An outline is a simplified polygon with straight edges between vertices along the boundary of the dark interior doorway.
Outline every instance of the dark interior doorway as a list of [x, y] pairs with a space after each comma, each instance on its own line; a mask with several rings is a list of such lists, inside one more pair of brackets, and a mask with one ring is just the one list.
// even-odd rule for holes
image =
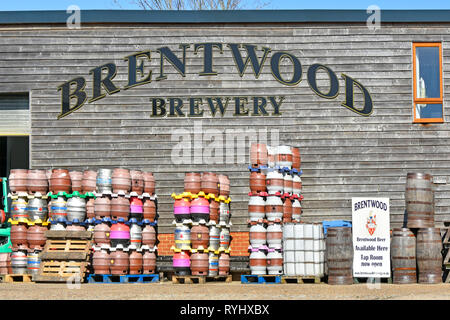
[[8, 177], [11, 169], [29, 169], [29, 136], [4, 136], [0, 138], [0, 177]]

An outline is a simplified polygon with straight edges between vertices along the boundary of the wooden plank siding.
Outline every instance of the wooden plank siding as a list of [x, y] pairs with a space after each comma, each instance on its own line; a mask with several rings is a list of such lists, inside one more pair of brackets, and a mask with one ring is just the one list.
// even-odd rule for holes
[[[299, 24], [144, 25], [87, 25], [78, 30], [69, 30], [61, 26], [0, 26], [0, 93], [31, 91], [31, 167], [36, 168], [61, 167], [79, 169], [120, 166], [152, 171], [155, 175], [159, 202], [159, 233], [172, 232], [172, 192], [182, 192], [184, 171], [212, 171], [229, 175], [231, 181], [232, 213], [232, 231], [247, 231], [248, 171], [248, 144], [243, 153], [244, 163], [172, 165], [170, 155], [175, 143], [170, 140], [174, 129], [192, 129], [194, 122], [202, 122], [203, 129], [266, 130], [279, 130], [280, 143], [299, 147], [302, 156], [303, 208], [305, 221], [351, 219], [351, 197], [373, 196], [390, 197], [392, 227], [399, 227], [403, 220], [406, 173], [412, 171], [424, 171], [450, 181], [450, 128], [449, 123], [428, 125], [412, 124], [412, 41], [443, 41], [444, 119], [449, 122], [450, 111], [447, 101], [450, 90], [450, 24], [383, 24], [381, 30], [371, 31], [363, 24]], [[125, 56], [148, 49], [152, 51], [152, 61], [145, 64], [153, 73], [153, 80], [159, 75], [159, 47], [168, 46], [180, 57], [179, 44], [192, 44], [187, 51], [187, 75], [182, 78], [167, 61], [165, 68], [168, 79], [121, 91], [98, 101], [84, 105], [81, 109], [60, 120], [55, 119], [60, 111], [60, 97], [57, 86], [79, 75], [87, 79], [86, 93], [92, 95], [90, 69], [112, 61], [119, 68], [114, 83], [123, 89], [127, 80], [127, 62], [123, 60]], [[206, 105], [203, 118], [151, 117], [151, 97], [180, 97], [186, 105], [188, 97], [285, 96], [280, 116], [234, 117], [234, 104], [231, 100], [225, 116], [212, 117]], [[250, 65], [243, 77], [239, 76], [227, 43], [245, 43], [267, 47], [272, 50], [259, 79], [255, 79]], [[287, 51], [298, 57], [303, 67], [302, 81], [295, 87], [284, 86], [273, 78], [270, 69], [270, 56], [275, 51]], [[328, 100], [315, 95], [309, 87], [306, 77], [307, 68], [314, 63], [325, 64], [337, 74], [340, 82], [340, 94], [336, 99]], [[375, 109], [370, 117], [362, 117], [342, 107], [345, 91], [342, 73], [360, 81], [371, 93]], [[225, 44], [223, 55], [214, 50], [214, 68], [220, 75], [199, 77], [198, 73], [202, 71], [203, 51], [194, 56], [193, 43], [216, 42]], [[436, 226], [450, 219], [450, 184], [436, 184]], [[326, 84], [324, 73], [319, 73], [320, 85]], [[290, 68], [284, 65], [282, 71], [288, 78]]]

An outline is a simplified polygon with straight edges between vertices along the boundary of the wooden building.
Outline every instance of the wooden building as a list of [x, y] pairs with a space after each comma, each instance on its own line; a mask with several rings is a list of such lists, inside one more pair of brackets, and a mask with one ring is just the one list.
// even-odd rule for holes
[[[403, 222], [405, 182], [407, 172], [425, 172], [433, 175], [435, 184], [435, 218], [437, 227], [450, 218], [450, 131], [446, 98], [450, 91], [450, 11], [381, 11], [381, 25], [371, 24], [367, 11], [268, 11], [220, 12], [82, 11], [78, 27], [71, 13], [63, 11], [39, 12], [0, 12], [0, 122], [2, 173], [28, 162], [30, 168], [68, 168], [77, 170], [122, 167], [154, 171], [159, 199], [159, 232], [162, 236], [173, 233], [173, 201], [170, 194], [182, 192], [184, 173], [192, 171], [212, 171], [229, 175], [231, 182], [233, 237], [245, 239], [248, 230], [247, 223], [249, 140], [266, 135], [280, 143], [299, 147], [302, 159], [303, 213], [305, 222], [351, 218], [351, 197], [377, 196], [390, 198], [391, 226], [400, 226]], [[186, 164], [173, 152], [181, 140], [192, 145], [192, 156]], [[213, 135], [223, 142], [213, 155], [209, 149]], [[236, 134], [235, 143], [227, 146], [225, 142], [227, 134]], [[218, 99], [228, 106], [222, 113], [217, 103]], [[333, 78], [338, 82], [337, 92], [333, 93]], [[193, 131], [201, 126], [201, 134]]]

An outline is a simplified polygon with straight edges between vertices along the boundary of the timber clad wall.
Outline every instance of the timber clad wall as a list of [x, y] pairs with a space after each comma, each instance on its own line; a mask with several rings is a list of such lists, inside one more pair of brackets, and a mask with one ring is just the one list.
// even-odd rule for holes
[[[209, 170], [230, 175], [231, 183], [232, 232], [247, 231], [248, 171], [248, 145], [245, 163], [230, 165], [171, 165], [171, 148], [178, 142], [171, 142], [171, 130], [177, 128], [192, 129], [194, 121], [201, 121], [204, 129], [279, 129], [280, 143], [301, 147], [304, 221], [315, 221], [351, 218], [351, 198], [357, 196], [378, 196], [391, 198], [392, 227], [400, 226], [403, 218], [406, 173], [410, 171], [424, 171], [450, 181], [450, 128], [448, 123], [429, 125], [412, 124], [412, 41], [443, 41], [444, 108], [445, 120], [449, 121], [448, 97], [450, 90], [450, 24], [383, 24], [381, 30], [369, 31], [365, 24], [294, 24], [142, 25], [85, 25], [79, 30], [68, 30], [64, 26], [34, 27], [3, 26], [0, 30], [0, 92], [31, 92], [31, 167], [36, 168], [61, 167], [77, 169], [120, 166], [154, 171], [159, 199], [159, 233], [173, 232], [171, 192], [182, 192], [184, 172]], [[159, 75], [159, 47], [168, 46], [181, 57], [179, 44], [192, 44], [187, 51], [187, 75], [183, 79], [167, 61], [168, 80], [158, 81], [120, 92], [84, 106], [61, 120], [56, 120], [60, 110], [59, 85], [78, 76], [86, 77], [88, 96], [92, 95], [90, 69], [113, 61], [119, 68], [114, 84], [123, 88], [127, 81], [127, 62], [122, 59], [131, 54], [148, 49], [152, 50], [153, 80]], [[181, 97], [186, 105], [188, 97], [211, 97], [259, 96], [286, 96], [281, 108], [282, 117], [234, 117], [234, 103], [230, 102], [225, 116], [212, 118], [206, 104], [204, 118], [150, 118], [152, 97]], [[226, 43], [246, 43], [292, 53], [300, 59], [303, 67], [303, 81], [295, 87], [284, 86], [273, 78], [270, 71], [270, 54], [259, 79], [255, 79], [250, 65], [241, 80]], [[306, 78], [307, 67], [315, 63], [326, 64], [337, 74], [340, 80], [340, 94], [336, 99], [326, 100], [314, 94], [309, 87]], [[344, 83], [341, 72], [359, 81], [370, 91], [375, 109], [370, 117], [362, 117], [339, 105], [344, 101]], [[193, 43], [218, 42], [224, 44], [224, 54], [214, 53], [214, 66], [220, 75], [200, 77], [204, 54], [193, 55]], [[436, 222], [450, 220], [450, 184], [438, 184], [436, 188]]]

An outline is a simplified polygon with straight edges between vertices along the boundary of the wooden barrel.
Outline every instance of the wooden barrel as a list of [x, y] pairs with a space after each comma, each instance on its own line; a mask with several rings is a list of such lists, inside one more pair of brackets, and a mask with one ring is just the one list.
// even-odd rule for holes
[[391, 250], [391, 255], [393, 275], [393, 284], [406, 284], [417, 283], [416, 260], [416, 238], [410, 229], [406, 228], [395, 228], [392, 233]]
[[434, 228], [434, 198], [432, 186], [432, 176], [428, 174], [416, 173], [408, 173], [406, 183], [405, 197], [407, 217], [407, 228]]
[[335, 227], [327, 229], [326, 251], [328, 267], [328, 284], [333, 285], [349, 285], [353, 284], [353, 276], [352, 272], [353, 258], [352, 229], [348, 227]]
[[419, 275], [419, 283], [426, 283], [431, 284], [438, 283], [442, 283], [442, 262], [443, 258], [442, 253], [442, 242], [439, 228], [422, 228], [424, 229], [419, 229], [417, 234], [416, 249], [417, 263]]

